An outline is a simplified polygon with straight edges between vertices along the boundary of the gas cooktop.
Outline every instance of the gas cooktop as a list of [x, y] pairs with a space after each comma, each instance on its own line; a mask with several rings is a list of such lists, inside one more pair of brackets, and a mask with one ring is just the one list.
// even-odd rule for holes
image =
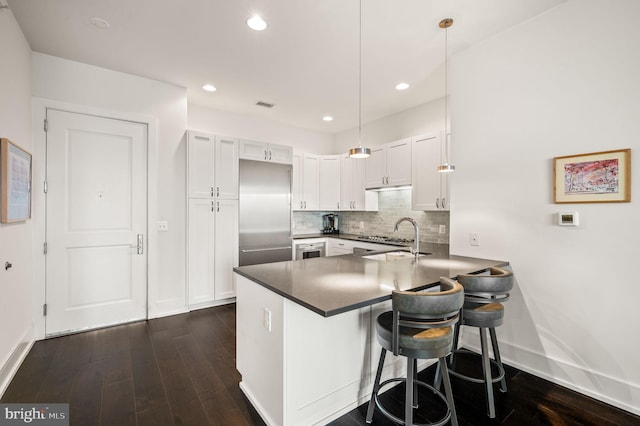
[[397, 244], [404, 244], [413, 243], [415, 239], [410, 239], [390, 237], [386, 236], [369, 235], [367, 236], [359, 236], [358, 239], [366, 241], [386, 243]]

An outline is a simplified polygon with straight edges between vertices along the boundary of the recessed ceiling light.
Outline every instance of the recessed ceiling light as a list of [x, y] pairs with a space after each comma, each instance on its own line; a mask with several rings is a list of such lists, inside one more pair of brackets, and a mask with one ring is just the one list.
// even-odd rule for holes
[[206, 84], [202, 86], [202, 89], [209, 92], [213, 92], [217, 90], [216, 87], [210, 84]]
[[91, 24], [98, 28], [103, 29], [109, 29], [111, 24], [107, 21], [103, 19], [94, 17], [90, 19]]
[[329, 116], [324, 116], [322, 119], [327, 122], [333, 121], [333, 117]]
[[247, 25], [252, 29], [257, 31], [261, 31], [267, 28], [267, 23], [260, 17], [256, 15], [254, 16], [247, 20]]
[[405, 83], [403, 82], [396, 85], [395, 88], [400, 91], [405, 90], [411, 86], [407, 83]]

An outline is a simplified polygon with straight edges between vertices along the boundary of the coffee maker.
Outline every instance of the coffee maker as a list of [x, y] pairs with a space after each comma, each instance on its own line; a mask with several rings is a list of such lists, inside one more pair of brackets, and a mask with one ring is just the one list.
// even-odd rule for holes
[[335, 234], [339, 233], [338, 224], [338, 214], [324, 214], [323, 217], [323, 225], [322, 234]]

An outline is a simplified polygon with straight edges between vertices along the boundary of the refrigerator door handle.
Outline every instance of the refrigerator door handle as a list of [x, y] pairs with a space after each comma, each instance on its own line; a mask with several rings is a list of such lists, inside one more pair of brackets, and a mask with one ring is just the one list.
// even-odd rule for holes
[[279, 247], [271, 247], [267, 248], [251, 249], [242, 249], [241, 252], [246, 253], [258, 252], [265, 251], [275, 250], [282, 249], [290, 249], [293, 247], [291, 246], [283, 246]]

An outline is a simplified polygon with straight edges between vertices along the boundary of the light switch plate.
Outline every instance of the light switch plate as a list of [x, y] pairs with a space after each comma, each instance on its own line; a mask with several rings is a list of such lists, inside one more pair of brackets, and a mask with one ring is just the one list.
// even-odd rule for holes
[[157, 224], [157, 230], [163, 232], [168, 231], [168, 222], [166, 221], [158, 221]]

